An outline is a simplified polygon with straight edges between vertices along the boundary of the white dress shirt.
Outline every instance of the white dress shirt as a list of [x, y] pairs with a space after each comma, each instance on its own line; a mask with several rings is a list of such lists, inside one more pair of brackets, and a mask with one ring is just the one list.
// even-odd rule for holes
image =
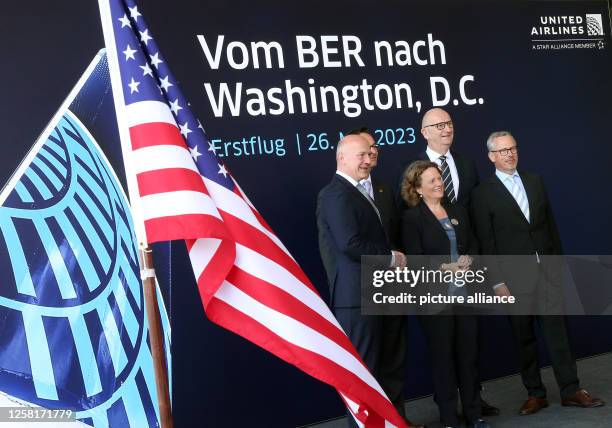
[[[449, 167], [453, 185], [454, 190], [455, 198], [458, 198], [460, 182], [459, 181], [458, 172], [454, 160], [450, 151], [448, 151], [445, 156], [446, 156], [446, 161]], [[441, 160], [439, 159], [442, 154], [438, 153], [433, 150], [428, 146], [426, 150], [426, 153], [430, 161], [434, 162], [440, 166], [441, 166]]]

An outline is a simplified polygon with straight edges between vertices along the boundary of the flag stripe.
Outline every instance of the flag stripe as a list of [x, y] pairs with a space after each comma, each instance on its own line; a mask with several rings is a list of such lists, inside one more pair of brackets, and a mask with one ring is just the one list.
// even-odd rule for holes
[[181, 168], [171, 168], [144, 172], [137, 175], [137, 179], [139, 188], [139, 192], [141, 196], [151, 195], [157, 193], [162, 193], [185, 190], [195, 191], [199, 192], [206, 193], [206, 189], [204, 189], [202, 179], [198, 172], [192, 170]]
[[48, 227], [47, 223], [39, 219], [34, 219], [33, 222], [43, 245], [48, 256], [52, 274], [55, 276], [61, 295], [63, 299], [69, 299], [77, 297], [73, 282], [66, 266], [65, 261], [59, 248]]
[[84, 385], [87, 397], [91, 397], [96, 394], [102, 391], [102, 385], [99, 372], [96, 363], [96, 358], [87, 331], [85, 321], [82, 316], [79, 314], [69, 319], [71, 330], [74, 338], [76, 351], [83, 376]]
[[92, 255], [88, 254], [82, 242], [70, 221], [68, 219], [65, 212], [58, 212], [56, 219], [70, 246], [74, 254], [77, 255], [76, 260], [86, 279], [87, 286], [91, 291], [100, 285], [100, 279], [93, 265], [91, 258]]
[[134, 151], [132, 155], [134, 162], [134, 173], [137, 174], [148, 171], [172, 168], [183, 168], [197, 172], [188, 150], [183, 147], [171, 145], [158, 145], [154, 146], [147, 146]]
[[151, 146], [170, 145], [185, 149], [184, 145], [184, 141], [178, 129], [175, 125], [159, 122], [155, 122], [151, 123], [143, 123], [130, 128], [130, 133], [133, 150], [136, 150]]
[[261, 229], [257, 229], [235, 217], [222, 212], [222, 216], [225, 224], [234, 232], [236, 243], [244, 246], [263, 255], [269, 259], [273, 259], [278, 264], [285, 268], [301, 282], [315, 292], [316, 290], [304, 273], [297, 264], [294, 259], [289, 256], [270, 239], [267, 234], [261, 233]]
[[[390, 404], [384, 392], [365, 383], [363, 377], [339, 364], [337, 358], [329, 359], [314, 350], [305, 349], [282, 337], [254, 318], [221, 299], [214, 298], [211, 302], [210, 307], [213, 311], [212, 320], [230, 330], [263, 347], [283, 360], [291, 362], [312, 376], [326, 383], [332, 383], [345, 394], [354, 397], [367, 397], [371, 401], [365, 402], [360, 400], [362, 406], [366, 406], [376, 410], [378, 414], [389, 416], [389, 411], [384, 408]], [[403, 426], [400, 421], [397, 415], [397, 426]], [[376, 383], [368, 372], [366, 377], [369, 377]], [[295, 355], [303, 357], [296, 360]]]
[[288, 256], [293, 259], [280, 240], [260, 223], [251, 209], [240, 196], [215, 182], [204, 177], [204, 183], [211, 197], [215, 202], [219, 211], [223, 211], [235, 217], [241, 221], [261, 231], [281, 249]]
[[203, 233], [218, 238], [222, 238], [226, 237], [227, 232], [222, 222], [216, 218], [209, 215], [199, 214], [183, 214], [170, 217], [157, 217], [145, 221], [145, 228], [149, 242], [154, 242], [183, 239], [198, 239]]
[[213, 297], [229, 272], [232, 268], [235, 257], [235, 247], [230, 240], [222, 240], [217, 252], [213, 256], [209, 264], [204, 269], [197, 279], [198, 286], [205, 309]]
[[334, 323], [332, 323], [317, 312], [302, 303], [296, 297], [277, 287], [275, 285], [262, 280], [238, 268], [233, 268], [227, 278], [228, 281], [255, 300], [270, 308], [299, 322], [309, 327], [332, 340], [349, 352], [356, 358], [360, 358], [350, 343], [347, 339], [343, 330]]
[[23, 329], [28, 345], [29, 361], [31, 368], [32, 378], [37, 396], [44, 399], [57, 400], [58, 398], [53, 371], [53, 367], [47, 338], [41, 316], [37, 312], [31, 311], [23, 311], [23, 319], [24, 325], [28, 327]]
[[273, 260], [266, 257], [261, 253], [239, 244], [236, 247], [237, 255], [235, 265], [242, 270], [278, 288], [287, 292], [341, 330], [340, 326], [318, 294], [313, 290], [302, 282], [288, 270]]
[[142, 101], [129, 104], [125, 106], [125, 116], [127, 120], [128, 129], [141, 124], [147, 124], [152, 122], [165, 123], [172, 125], [176, 128], [176, 122], [167, 104], [159, 101], [150, 100], [152, 101]]
[[109, 351], [109, 355], [116, 375], [120, 373], [128, 363], [128, 359], [121, 342], [121, 336], [110, 306], [106, 302], [97, 308], [96, 309], [100, 323], [103, 329]]
[[144, 219], [147, 220], [155, 218], [177, 216], [193, 214], [199, 214], [205, 216], [212, 216], [221, 219], [214, 205], [209, 196], [203, 193], [195, 191], [186, 190], [184, 191], [178, 191], [152, 194], [141, 197], [141, 203], [144, 214]]
[[188, 247], [189, 254], [196, 279], [200, 277], [205, 269], [210, 263], [221, 244], [221, 239], [207, 238], [203, 238], [195, 240], [189, 249]]
[[297, 346], [314, 352], [334, 361], [339, 365], [356, 374], [360, 377], [372, 388], [384, 395], [383, 391], [362, 363], [350, 353], [343, 349], [336, 343], [307, 326], [287, 316], [272, 310], [249, 296], [228, 281], [224, 281], [215, 295], [217, 299], [222, 300], [261, 324], [284, 340]]

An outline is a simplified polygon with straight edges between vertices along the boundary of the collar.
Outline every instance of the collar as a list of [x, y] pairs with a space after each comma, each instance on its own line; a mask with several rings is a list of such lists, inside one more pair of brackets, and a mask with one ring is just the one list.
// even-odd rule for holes
[[370, 174], [368, 177], [364, 179], [359, 181], [359, 183], [369, 182], [371, 186], [372, 184], [372, 179]]
[[338, 170], [336, 170], [336, 174], [339, 175], [348, 181], [354, 186], [356, 187], [359, 183], [354, 179], [348, 175]]
[[520, 176], [516, 170], [515, 170], [513, 174], [508, 174], [497, 169], [496, 169], [495, 173], [498, 178], [503, 182], [507, 181], [508, 179], [512, 179], [516, 176], [518, 176], [520, 179]]
[[439, 161], [440, 156], [446, 156], [447, 160], [449, 159], [453, 159], [450, 149], [445, 155], [438, 153], [432, 149], [428, 146], [427, 145], [426, 153], [428, 157], [431, 161]]

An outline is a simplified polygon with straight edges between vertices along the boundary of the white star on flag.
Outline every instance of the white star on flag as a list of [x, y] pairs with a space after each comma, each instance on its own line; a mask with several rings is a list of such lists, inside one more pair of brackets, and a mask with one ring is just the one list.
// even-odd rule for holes
[[153, 55], [150, 56], [150, 60], [153, 66], [155, 66], [157, 69], [159, 64], [164, 62], [157, 56], [159, 56], [159, 52], [158, 52]]
[[148, 63], [144, 63], [146, 64], [142, 66], [138, 66], [143, 70], [143, 77], [144, 75], [148, 75], [152, 77], [153, 77], [152, 70], [149, 65]]
[[137, 22], [138, 17], [142, 16], [138, 11], [137, 6], [135, 6], [132, 8], [127, 7], [130, 11], [130, 16]]
[[134, 59], [135, 61], [134, 52], [135, 54], [136, 50], [132, 49], [129, 44], [128, 44], [126, 48], [123, 52], [125, 56], [125, 60], [127, 61], [130, 59]]
[[160, 79], [160, 84], [163, 89], [167, 92], [168, 92], [168, 88], [171, 86], [173, 86], [173, 84], [169, 82], [169, 76], [165, 76], [167, 77]]
[[140, 82], [134, 80], [133, 76], [131, 80], [131, 82], [127, 85], [129, 86], [131, 91], [130, 93], [139, 92], [138, 89]]
[[180, 132], [186, 139], [188, 135], [188, 134], [192, 132], [194, 132], [189, 129], [188, 124], [188, 122], [186, 122], [182, 125], [179, 124]]
[[213, 143], [209, 141], [209, 146], [208, 151], [212, 151], [216, 156], [216, 148]]
[[169, 105], [170, 105], [170, 109], [176, 116], [177, 112], [183, 108], [178, 104], [178, 97], [174, 102], [170, 102]]
[[224, 178], [225, 177], [228, 175], [228, 171], [226, 170], [224, 165], [222, 165], [218, 164], [219, 168], [218, 174], [223, 174]]
[[199, 153], [197, 145], [193, 148], [189, 148], [192, 158], [193, 156], [194, 161], [197, 161], [197, 158], [203, 154]]
[[202, 130], [203, 132], [204, 130], [204, 129], [199, 119], [197, 120], [198, 122], [198, 128]]
[[139, 32], [141, 37], [141, 41], [146, 45], [148, 45], [148, 41], [152, 39], [152, 38], [148, 33], [149, 30], [147, 29], [143, 32]]
[[121, 28], [123, 28], [126, 26], [130, 27], [131, 29], [131, 24], [126, 14], [124, 14], [123, 17], [117, 19], [121, 22]]

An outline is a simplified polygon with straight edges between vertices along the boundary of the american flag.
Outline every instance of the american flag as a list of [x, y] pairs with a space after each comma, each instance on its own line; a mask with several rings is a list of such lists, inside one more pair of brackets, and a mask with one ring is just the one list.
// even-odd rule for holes
[[185, 239], [205, 311], [209, 319], [251, 341], [316, 378], [336, 388], [361, 427], [406, 426], [378, 383], [369, 372], [336, 320], [298, 264], [246, 196], [221, 160], [217, 156], [202, 126], [191, 111], [139, 10], [133, 1], [99, 0], [111, 70], [115, 69], [113, 85], [122, 85], [119, 98], [115, 87], [115, 99], [123, 98], [124, 102], [117, 105], [119, 124], [129, 129], [129, 153], [124, 153], [126, 168], [136, 174], [140, 199], [139, 203], [148, 242]]

